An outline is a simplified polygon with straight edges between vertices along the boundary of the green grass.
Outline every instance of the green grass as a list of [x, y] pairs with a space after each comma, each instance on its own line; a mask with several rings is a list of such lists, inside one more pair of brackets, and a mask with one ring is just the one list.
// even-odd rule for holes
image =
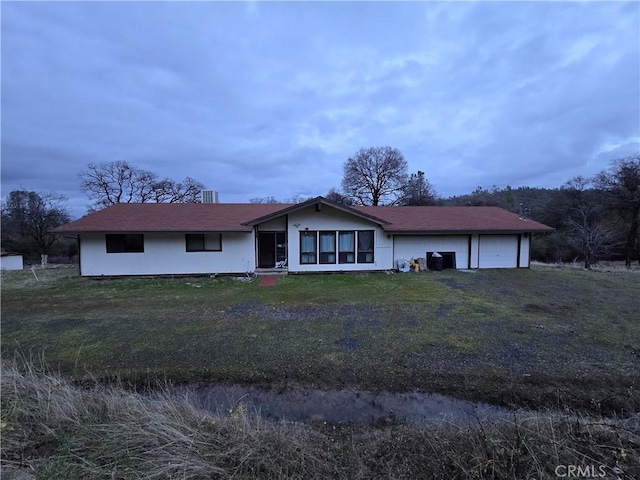
[[88, 279], [77, 277], [73, 270], [38, 270], [39, 282], [28, 272], [2, 272], [2, 356], [43, 352], [48, 362], [63, 373], [78, 378], [118, 378], [143, 383], [162, 379], [257, 384], [282, 387], [309, 386], [324, 388], [348, 387], [378, 390], [403, 391], [418, 389], [507, 405], [561, 407], [597, 412], [626, 414], [640, 410], [640, 323], [637, 317], [640, 295], [640, 276], [635, 272], [597, 272], [538, 266], [530, 270], [485, 270], [472, 273], [452, 271], [405, 274], [291, 275], [280, 279], [276, 287], [266, 288], [228, 278], [154, 278]]

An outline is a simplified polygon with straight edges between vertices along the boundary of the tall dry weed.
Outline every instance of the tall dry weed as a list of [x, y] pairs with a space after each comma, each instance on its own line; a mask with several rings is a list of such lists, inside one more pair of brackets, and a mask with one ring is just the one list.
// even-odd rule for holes
[[432, 478], [437, 479], [556, 479], [572, 465], [609, 478], [640, 479], [640, 415], [625, 419], [606, 419], [549, 412], [517, 414], [509, 421], [478, 420], [476, 424], [462, 426], [447, 424], [437, 426], [393, 425], [383, 427], [315, 425], [266, 421], [240, 405], [227, 415], [209, 413], [199, 408], [189, 396], [175, 397], [164, 391], [143, 395], [113, 386], [96, 385], [90, 388], [74, 386], [47, 368], [43, 362], [22, 359], [2, 362], [1, 405], [2, 429], [1, 458], [4, 472], [26, 472], [34, 474], [29, 478], [68, 479], [322, 479], [326, 478], [363, 479], [393, 478], [398, 479]]
[[18, 466], [34, 471], [44, 478], [106, 478], [191, 479], [214, 478], [326, 478], [330, 454], [312, 430], [302, 425], [266, 422], [246, 412], [241, 415], [229, 416], [213, 415], [198, 408], [187, 398], [176, 398], [165, 392], [143, 395], [125, 391], [116, 387], [99, 386], [86, 390], [72, 385], [43, 367], [39, 368], [30, 363], [26, 369], [4, 362], [2, 368], [2, 463], [8, 465]]

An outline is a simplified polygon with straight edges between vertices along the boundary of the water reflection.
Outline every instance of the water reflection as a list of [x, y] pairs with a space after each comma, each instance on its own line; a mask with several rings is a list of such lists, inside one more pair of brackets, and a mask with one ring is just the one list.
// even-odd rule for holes
[[290, 421], [370, 424], [385, 423], [415, 423], [430, 424], [448, 422], [460, 425], [477, 423], [478, 420], [507, 418], [510, 412], [506, 409], [478, 402], [465, 401], [442, 395], [418, 392], [402, 393], [378, 393], [348, 390], [324, 390], [304, 389], [280, 391], [239, 386], [210, 385], [197, 387], [175, 387], [176, 392], [182, 393], [189, 392], [195, 396], [203, 408], [214, 413], [227, 414], [241, 404], [249, 411], [255, 411], [265, 418]]

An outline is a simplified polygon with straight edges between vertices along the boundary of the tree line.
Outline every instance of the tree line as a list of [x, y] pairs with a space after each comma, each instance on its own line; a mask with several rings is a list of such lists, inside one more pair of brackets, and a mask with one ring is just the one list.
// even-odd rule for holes
[[[63, 262], [72, 260], [77, 253], [77, 242], [51, 233], [52, 229], [71, 220], [66, 204], [67, 200], [63, 195], [23, 190], [11, 191], [2, 203], [1, 216], [1, 247], [3, 251], [22, 253], [29, 262], [38, 262], [42, 255], [54, 256], [52, 261]], [[180, 183], [168, 178], [160, 178], [156, 173], [139, 168], [123, 160], [98, 164], [90, 163], [79, 175], [81, 189], [93, 202], [88, 209], [90, 213], [117, 203], [194, 203], [200, 201], [200, 192], [205, 188], [203, 184], [189, 177]]]
[[[344, 162], [341, 189], [331, 188], [324, 197], [344, 205], [385, 205], [404, 206], [423, 205], [498, 206], [554, 227], [556, 232], [536, 238], [532, 245], [532, 258], [549, 262], [583, 261], [587, 269], [600, 259], [624, 259], [627, 268], [640, 257], [640, 155], [617, 159], [605, 170], [590, 178], [578, 176], [553, 189], [528, 187], [483, 188], [479, 186], [472, 193], [444, 198], [439, 195], [421, 170], [409, 174], [408, 163], [398, 149], [387, 147], [362, 148]], [[25, 254], [30, 259], [37, 260], [41, 254], [71, 257], [77, 253], [75, 243], [51, 234], [50, 230], [70, 220], [64, 197], [56, 194], [21, 190], [11, 192], [2, 203], [2, 250]], [[138, 202], [199, 203], [203, 184], [189, 177], [180, 183], [122, 161], [98, 164], [90, 164], [79, 174], [81, 189], [93, 202], [88, 210], [93, 211], [118, 203]], [[281, 202], [272, 196], [250, 199], [251, 203], [298, 203], [308, 199], [297, 195]]]

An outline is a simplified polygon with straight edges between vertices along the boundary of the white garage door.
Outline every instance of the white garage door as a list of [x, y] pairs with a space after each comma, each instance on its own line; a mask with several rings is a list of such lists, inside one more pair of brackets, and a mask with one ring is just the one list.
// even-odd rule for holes
[[479, 268], [516, 268], [518, 259], [518, 235], [481, 235], [479, 238]]

